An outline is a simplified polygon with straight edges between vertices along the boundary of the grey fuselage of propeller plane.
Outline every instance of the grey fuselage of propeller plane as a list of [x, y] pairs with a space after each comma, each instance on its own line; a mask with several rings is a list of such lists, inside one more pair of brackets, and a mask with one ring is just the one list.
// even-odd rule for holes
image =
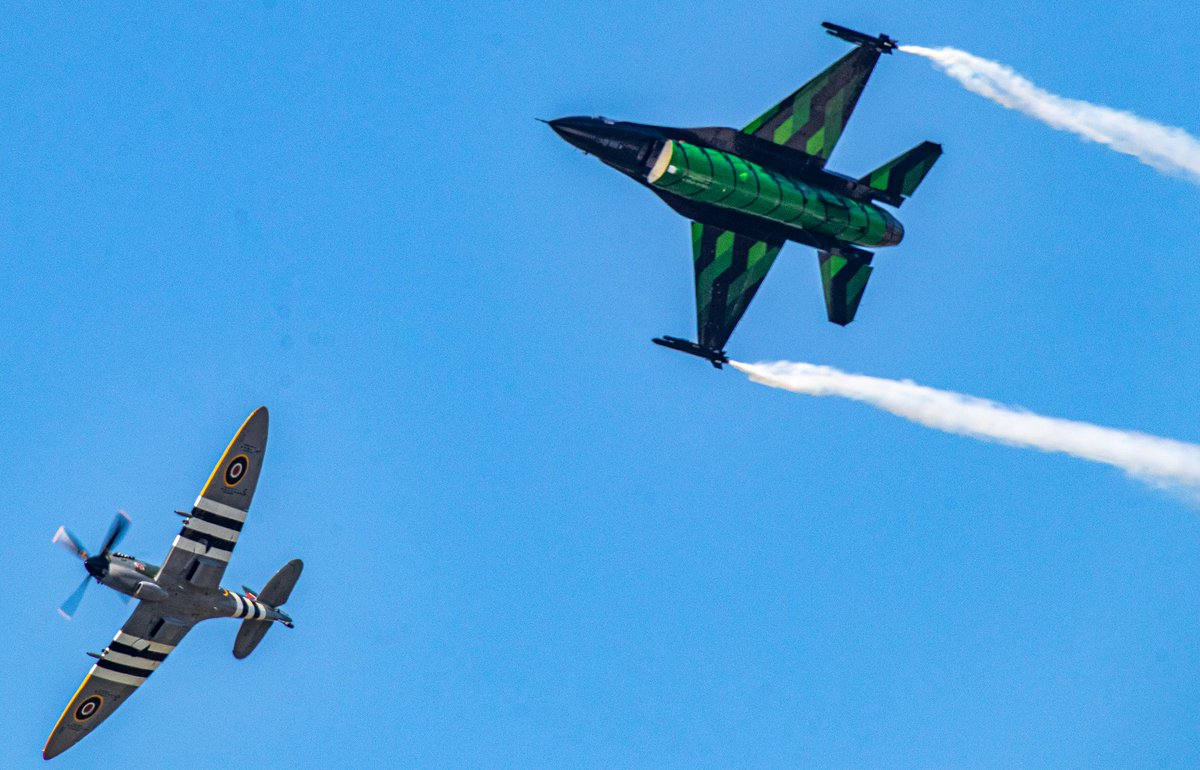
[[218, 462], [190, 512], [182, 514], [186, 520], [160, 567], [112, 550], [130, 525], [128, 516], [119, 512], [99, 553], [90, 554], [70, 532], [61, 527], [53, 539], [82, 559], [88, 575], [59, 611], [70, 618], [92, 579], [139, 601], [128, 620], [100, 653], [87, 653], [97, 660], [61, 715], [43, 750], [43, 758], [51, 759], [74, 745], [104, 721], [152, 674], [196, 623], [207, 619], [225, 617], [243, 620], [234, 644], [234, 657], [243, 658], [250, 654], [275, 621], [292, 628], [292, 619], [279, 608], [289, 597], [304, 565], [297, 558], [287, 564], [257, 594], [246, 588], [244, 595], [221, 587], [220, 582], [243, 527], [260, 473], [267, 439], [268, 411], [262, 406], [247, 418]]

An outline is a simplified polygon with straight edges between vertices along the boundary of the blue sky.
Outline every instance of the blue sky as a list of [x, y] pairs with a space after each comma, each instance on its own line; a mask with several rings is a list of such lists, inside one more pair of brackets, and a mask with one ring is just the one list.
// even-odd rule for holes
[[[0, 689], [0, 765], [31, 768], [60, 711], [130, 608], [95, 587], [72, 623], [54, 613], [83, 572], [48, 540], [61, 523], [95, 543], [119, 507], [135, 518], [123, 549], [158, 562], [225, 443], [254, 406], [271, 407], [271, 437], [257, 497], [225, 582], [258, 586], [292, 556], [307, 566], [288, 608], [298, 627], [274, 630], [249, 660], [233, 660], [234, 621], [205, 622], [112, 720], [55, 762], [64, 768], [167, 761], [174, 767], [391, 765], [413, 767], [1195, 767], [1200, 761], [1198, 511], [1101, 466], [934, 433], [860, 405], [775, 392], [648, 343], [653, 335], [691, 336], [694, 322], [687, 223], [639, 187], [569, 147], [533, 119], [585, 113], [671, 125], [742, 125], [846, 51], [817, 27], [824, 18], [921, 45], [953, 45], [1008, 64], [1046, 89], [1199, 131], [1194, 42], [1200, 11], [1191, 3], [796, 3], [323, 5], [266, 2], [203, 7], [113, 4], [5, 7], [0, 75], [0, 294], [0, 460], [12, 479], [3, 489], [8, 686]], [[927, 138], [947, 152], [902, 214], [907, 240], [881, 257], [858, 320], [845, 330], [825, 323], [814, 253], [789, 244], [728, 347], [739, 360], [794, 358], [976, 394], [1055, 415], [1200, 442], [1195, 410], [1200, 312], [1200, 189], [972, 96], [916, 56], [893, 56], [878, 67], [830, 167], [857, 175]]]

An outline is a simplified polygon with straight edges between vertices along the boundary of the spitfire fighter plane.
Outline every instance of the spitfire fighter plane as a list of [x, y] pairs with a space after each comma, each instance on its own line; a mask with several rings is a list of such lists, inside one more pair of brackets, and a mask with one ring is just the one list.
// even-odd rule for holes
[[216, 466], [190, 512], [178, 512], [186, 520], [160, 567], [114, 551], [130, 525], [128, 516], [119, 512], [99, 552], [89, 552], [73, 534], [61, 527], [52, 539], [80, 558], [88, 574], [59, 611], [68, 618], [74, 613], [92, 579], [140, 602], [115, 637], [100, 653], [87, 653], [97, 660], [57, 722], [44, 748], [43, 757], [50, 760], [74, 745], [104, 721], [155, 671], [196, 623], [213, 617], [243, 618], [232, 652], [239, 660], [252, 652], [275, 621], [292, 628], [292, 619], [279, 608], [287, 601], [304, 567], [298, 558], [286, 564], [258, 594], [244, 587], [243, 595], [220, 587], [220, 582], [244, 524], [262, 466], [268, 431], [268, 411], [262, 406], [246, 419]]
[[854, 318], [871, 270], [872, 253], [862, 248], [898, 245], [905, 231], [898, 220], [875, 202], [898, 207], [913, 193], [942, 152], [940, 145], [926, 141], [857, 180], [824, 168], [881, 53], [893, 52], [897, 42], [885, 35], [874, 37], [825, 22], [826, 31], [858, 47], [739, 131], [731, 128], [674, 128], [588, 117], [568, 117], [548, 122], [563, 139], [649, 188], [679, 213], [691, 219], [698, 329], [697, 343], [669, 336], [653, 342], [708, 359], [718, 368], [727, 361], [723, 348], [786, 240], [817, 248], [829, 321], [845, 326]]

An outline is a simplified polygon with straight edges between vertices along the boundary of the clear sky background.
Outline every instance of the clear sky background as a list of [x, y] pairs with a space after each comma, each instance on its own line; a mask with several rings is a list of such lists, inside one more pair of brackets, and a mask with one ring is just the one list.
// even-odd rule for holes
[[[97, 544], [118, 507], [135, 518], [122, 549], [157, 563], [231, 434], [256, 405], [272, 410], [264, 475], [225, 583], [258, 587], [292, 556], [307, 564], [288, 609], [298, 626], [274, 629], [247, 661], [232, 658], [235, 621], [204, 622], [117, 715], [55, 763], [63, 768], [167, 764], [176, 767], [1194, 767], [1200, 764], [1200, 511], [1103, 466], [935, 433], [864, 406], [773, 391], [649, 343], [655, 334], [694, 335], [689, 226], [645, 190], [568, 146], [535, 119], [587, 113], [668, 125], [742, 125], [848, 50], [817, 26], [823, 18], [924, 46], [952, 45], [1006, 63], [1046, 88], [1200, 132], [1194, 3], [1064, 2], [454, 4], [92, 4], [4, 7], [0, 61], [0, 434], [5, 680], [0, 690], [0, 766], [31, 767], [66, 702], [130, 608], [95, 585], [72, 623], [54, 612], [84, 572], [49, 540], [60, 523]], [[728, 348], [740, 360], [800, 359], [957, 390], [1060, 416], [1200, 442], [1196, 395], [1200, 374], [1200, 188], [972, 96], [920, 58], [898, 55], [882, 60], [830, 165], [856, 176], [927, 138], [947, 152], [901, 215], [909, 236], [881, 256], [857, 322], [844, 330], [825, 322], [814, 252], [789, 243]]]

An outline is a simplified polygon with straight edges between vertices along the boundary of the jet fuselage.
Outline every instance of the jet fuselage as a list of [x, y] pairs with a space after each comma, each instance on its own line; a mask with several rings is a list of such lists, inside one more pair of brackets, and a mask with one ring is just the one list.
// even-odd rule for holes
[[[793, 169], [780, 168], [701, 141], [702, 131], [722, 137], [734, 131], [725, 129], [693, 130], [688, 140], [670, 136], [659, 127], [574, 116], [549, 123], [563, 139], [650, 188], [676, 210], [696, 220], [724, 226], [741, 223], [740, 231], [768, 230], [787, 239], [821, 247], [838, 243], [872, 247], [894, 246], [901, 241], [905, 230], [892, 214], [867, 200], [860, 200], [831, 188], [855, 189], [856, 181], [821, 170], [807, 169], [802, 158], [789, 164]], [[741, 141], [753, 147], [751, 137]]]

